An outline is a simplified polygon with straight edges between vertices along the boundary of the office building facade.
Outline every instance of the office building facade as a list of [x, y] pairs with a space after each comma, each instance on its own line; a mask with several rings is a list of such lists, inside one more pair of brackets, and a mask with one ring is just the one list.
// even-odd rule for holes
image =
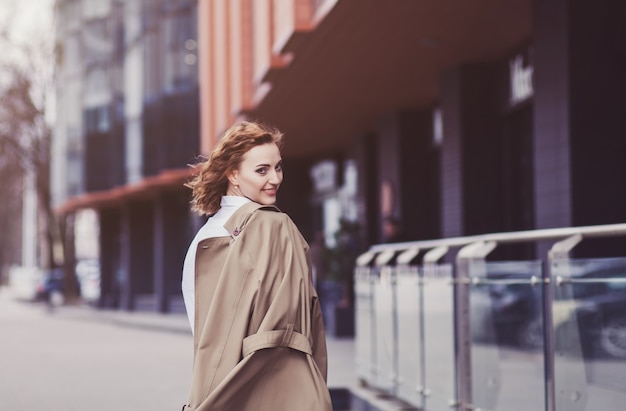
[[[410, 0], [201, 0], [197, 2], [110, 2], [109, 16], [124, 26], [117, 69], [111, 69], [109, 94], [87, 101], [87, 69], [70, 86], [75, 65], [66, 66], [68, 86], [60, 94], [59, 107], [71, 107], [61, 99], [82, 95], [84, 117], [68, 112], [83, 127], [63, 129], [69, 156], [75, 136], [83, 160], [92, 149], [101, 154], [107, 150], [119, 154], [97, 166], [90, 161], [67, 162], [66, 200], [58, 201], [65, 213], [82, 206], [99, 208], [101, 227], [113, 227], [101, 235], [103, 278], [118, 279], [121, 307], [137, 310], [136, 300], [157, 301], [146, 305], [168, 311], [178, 288], [183, 252], [199, 222], [185, 210], [188, 194], [180, 186], [192, 153], [208, 154], [224, 130], [240, 118], [268, 122], [285, 132], [285, 179], [277, 205], [292, 216], [309, 241], [321, 230], [330, 240], [343, 219], [360, 227], [360, 247], [388, 241], [407, 241], [507, 231], [623, 222], [626, 217], [626, 117], [625, 113], [626, 7], [619, 2], [604, 0], [590, 4], [575, 0], [483, 0], [475, 2], [425, 2]], [[182, 26], [197, 27], [197, 42], [164, 42], [165, 25], [172, 7], [197, 11], [197, 22]], [[105, 101], [111, 120], [104, 146], [79, 145], [90, 141], [97, 143], [103, 121], [96, 101]], [[533, 258], [537, 249], [517, 248], [502, 253], [501, 258]], [[613, 241], [598, 245], [608, 256], [624, 244]], [[91, 166], [94, 180], [74, 181], [80, 175], [89, 176]], [[191, 105], [194, 91], [198, 93], [199, 106]], [[149, 35], [160, 30], [162, 44]], [[71, 174], [69, 167], [82, 168], [82, 174]], [[133, 24], [143, 40], [134, 41]], [[178, 69], [185, 80], [174, 81]], [[388, 232], [389, 221], [398, 226]], [[82, 187], [75, 193], [70, 185]]]

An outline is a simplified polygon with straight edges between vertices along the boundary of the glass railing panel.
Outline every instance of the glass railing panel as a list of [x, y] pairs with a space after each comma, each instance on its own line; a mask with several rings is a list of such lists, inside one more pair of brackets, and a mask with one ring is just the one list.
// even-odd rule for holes
[[397, 370], [395, 369], [396, 341], [394, 334], [394, 314], [393, 309], [394, 301], [393, 292], [395, 274], [393, 267], [385, 266], [381, 268], [378, 276], [374, 278], [373, 287], [374, 320], [376, 325], [375, 348], [375, 380], [372, 384], [381, 389], [394, 394], [394, 390]]
[[420, 408], [422, 404], [421, 392], [423, 385], [423, 372], [422, 356], [423, 342], [421, 336], [422, 319], [420, 279], [417, 266], [399, 266], [396, 271], [397, 276], [396, 283], [398, 339], [398, 389], [397, 396], [412, 405]]
[[451, 264], [443, 264], [424, 268], [423, 279], [423, 315], [424, 337], [423, 343], [424, 357], [424, 375], [423, 394], [424, 398], [423, 409], [430, 411], [450, 409], [450, 404], [456, 400], [455, 376], [454, 315], [454, 305], [453, 270]]
[[358, 378], [368, 383], [372, 383], [372, 371], [374, 366], [373, 347], [373, 339], [375, 335], [375, 329], [373, 326], [373, 316], [372, 287], [369, 267], [357, 267], [355, 272], [355, 354], [356, 374]]
[[554, 339], [555, 365], [555, 402], [557, 411], [598, 410], [623, 410], [626, 403], [626, 258], [570, 260], [566, 262], [553, 262], [551, 266], [553, 283], [554, 297], [552, 312]]
[[543, 341], [544, 332], [543, 323], [543, 297], [542, 266], [540, 261], [512, 261], [508, 262], [474, 262], [469, 266], [470, 288], [471, 365], [472, 375], [472, 404], [483, 411], [492, 410], [523, 411], [545, 409], [545, 391]]

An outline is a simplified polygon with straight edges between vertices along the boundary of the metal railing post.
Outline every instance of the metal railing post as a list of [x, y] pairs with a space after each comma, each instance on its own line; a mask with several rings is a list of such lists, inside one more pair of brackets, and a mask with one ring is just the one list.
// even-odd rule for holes
[[[438, 261], [449, 252], [449, 246], [438, 246], [428, 251], [424, 256], [422, 260], [422, 265], [423, 269], [420, 280], [420, 311], [421, 319], [419, 332], [421, 341], [425, 341], [425, 323], [424, 316], [425, 312], [424, 299], [424, 291], [425, 277], [427, 273], [435, 273]], [[420, 355], [421, 359], [422, 368], [420, 371], [420, 378], [422, 382], [422, 387], [416, 387], [422, 398], [422, 408], [427, 409], [426, 404], [429, 396], [431, 395], [432, 391], [428, 386], [428, 382], [426, 378], [426, 366], [425, 345], [422, 344]], [[455, 407], [458, 402], [457, 398], [449, 398], [448, 403], [451, 407]]]
[[553, 269], [555, 263], [566, 263], [569, 259], [571, 250], [582, 241], [582, 234], [577, 234], [561, 240], [553, 244], [548, 252], [547, 269], [547, 277], [544, 281], [546, 285], [543, 295], [544, 313], [544, 361], [546, 384], [545, 383], [546, 397], [546, 411], [556, 411], [555, 365], [554, 338], [554, 331], [552, 310], [554, 299], [554, 288], [556, 284]]
[[[372, 270], [371, 265], [377, 253], [369, 251], [357, 257], [356, 264], [356, 270], [367, 270], [367, 274], [365, 276], [362, 271], [359, 275], [366, 277], [369, 298], [367, 302], [368, 306], [369, 333], [368, 334], [370, 352], [367, 358], [363, 358], [365, 368], [369, 374], [369, 381], [366, 382], [372, 384], [372, 378], [376, 377], [375, 371], [376, 357], [376, 353], [375, 338], [376, 334], [375, 323], [375, 313], [373, 297], [373, 289]], [[356, 312], [358, 316], [361, 313]]]
[[[379, 270], [379, 283], [388, 278], [389, 284], [391, 291], [391, 298], [392, 308], [391, 306], [392, 320], [391, 362], [391, 375], [387, 376], [391, 382], [391, 393], [395, 395], [397, 391], [397, 384], [398, 366], [397, 362], [398, 354], [397, 327], [397, 321], [393, 321], [397, 310], [396, 308], [397, 304], [395, 300], [395, 272], [394, 268], [388, 265], [393, 258], [396, 252], [392, 250], [388, 250], [379, 254], [376, 258], [374, 264]], [[376, 356], [376, 373], [377, 379], [385, 377], [380, 375], [380, 369], [379, 362], [382, 360]], [[374, 335], [375, 339], [381, 335], [378, 329]], [[379, 347], [375, 343], [374, 348], [378, 350]], [[374, 312], [374, 319], [376, 313]]]
[[456, 258], [455, 295], [455, 333], [457, 361], [457, 407], [458, 411], [467, 410], [473, 410], [472, 387], [471, 341], [469, 288], [470, 282], [469, 270], [471, 262], [482, 261], [496, 247], [496, 243], [492, 241], [480, 241], [465, 246], [458, 253]]
[[[400, 386], [404, 384], [405, 382], [400, 373], [400, 345], [399, 320], [398, 307], [400, 303], [398, 293], [400, 268], [410, 273], [410, 262], [418, 256], [420, 248], [410, 248], [397, 256], [396, 261], [396, 282], [394, 316], [394, 337], [396, 340], [395, 344], [398, 348], [398, 355], [396, 359], [397, 363], [397, 390], [400, 390]], [[421, 282], [419, 269], [417, 273], [418, 279], [418, 339], [420, 339], [418, 346], [420, 351], [418, 354], [420, 359], [421, 370], [417, 370], [418, 375], [420, 375], [420, 381], [423, 381], [423, 377], [420, 373], [423, 369], [423, 353], [424, 349], [423, 344], [423, 302], [420, 283]]]

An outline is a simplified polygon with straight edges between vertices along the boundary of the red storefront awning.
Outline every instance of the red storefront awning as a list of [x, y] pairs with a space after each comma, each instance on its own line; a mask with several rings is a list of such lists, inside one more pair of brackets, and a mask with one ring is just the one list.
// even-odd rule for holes
[[91, 208], [97, 209], [118, 206], [129, 201], [144, 198], [149, 198], [161, 192], [181, 187], [192, 176], [197, 172], [197, 168], [183, 168], [185, 169], [166, 170], [157, 175], [144, 178], [139, 182], [102, 191], [96, 191], [88, 193], [72, 198], [55, 210], [59, 214], [66, 214], [80, 209]]

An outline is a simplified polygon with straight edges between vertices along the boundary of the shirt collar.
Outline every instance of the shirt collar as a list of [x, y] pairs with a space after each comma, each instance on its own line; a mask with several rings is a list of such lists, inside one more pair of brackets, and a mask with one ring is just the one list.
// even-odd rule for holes
[[220, 207], [237, 206], [237, 207], [252, 201], [246, 197], [240, 196], [222, 196], [220, 205], [222, 206]]

